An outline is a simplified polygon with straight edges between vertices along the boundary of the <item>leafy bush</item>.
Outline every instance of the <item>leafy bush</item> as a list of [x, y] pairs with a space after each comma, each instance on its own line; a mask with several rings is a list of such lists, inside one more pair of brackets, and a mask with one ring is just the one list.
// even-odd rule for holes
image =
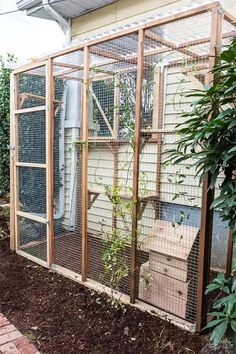
[[[211, 179], [210, 190], [216, 186], [218, 177], [220, 176], [224, 179], [219, 187], [220, 193], [211, 206], [214, 210], [218, 211], [222, 221], [227, 221], [230, 229], [232, 230], [234, 243], [236, 239], [236, 176], [235, 172], [236, 160], [236, 38], [234, 38], [229, 46], [221, 53], [219, 64], [213, 68], [212, 72], [215, 79], [213, 85], [209, 87], [205, 87], [205, 90], [200, 90], [189, 95], [196, 99], [192, 106], [192, 110], [181, 115], [186, 119], [184, 123], [177, 126], [178, 132], [182, 137], [177, 143], [177, 148], [168, 152], [170, 161], [174, 164], [180, 163], [189, 159], [194, 159], [196, 168], [196, 175], [200, 176], [201, 181], [206, 174], [210, 173]], [[215, 344], [218, 344], [226, 333], [231, 334], [234, 344], [236, 344], [236, 278], [235, 276], [225, 279], [224, 273], [219, 273], [217, 277], [207, 288], [206, 293], [216, 290], [220, 291], [220, 297], [214, 302], [213, 307], [216, 310], [210, 314], [215, 317], [205, 328], [214, 328], [211, 337]]]
[[214, 319], [208, 323], [205, 329], [210, 328], [214, 328], [211, 336], [211, 340], [213, 340], [216, 345], [221, 341], [226, 332], [232, 337], [234, 346], [236, 345], [236, 276], [225, 278], [224, 273], [218, 273], [217, 277], [209, 284], [207, 288], [206, 293], [207, 294], [216, 290], [220, 291], [222, 296], [213, 303], [213, 308], [215, 311], [208, 314], [214, 317]]
[[15, 58], [12, 54], [8, 54], [5, 59], [0, 55], [0, 194], [3, 195], [7, 194], [9, 191], [9, 154], [10, 132], [10, 81], [11, 65], [15, 62]]

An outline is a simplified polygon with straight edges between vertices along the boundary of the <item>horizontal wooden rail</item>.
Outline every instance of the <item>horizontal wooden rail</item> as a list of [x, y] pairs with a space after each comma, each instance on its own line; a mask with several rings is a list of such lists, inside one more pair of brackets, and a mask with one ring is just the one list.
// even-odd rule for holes
[[31, 107], [30, 108], [18, 109], [14, 111], [14, 114], [32, 113], [33, 112], [44, 111], [46, 110], [46, 106], [44, 104], [43, 106]]
[[170, 129], [150, 129], [144, 130], [146, 129], [141, 129], [141, 133], [146, 134], [150, 133], [163, 134], [176, 134], [177, 132], [176, 130]]
[[19, 211], [17, 211], [17, 216], [32, 220], [38, 222], [45, 224], [49, 223], [48, 222], [47, 219], [46, 219], [42, 217], [31, 213]]
[[48, 268], [47, 263], [47, 262], [37, 257], [30, 254], [23, 250], [17, 250], [16, 253], [19, 254], [19, 255], [24, 257], [31, 261], [36, 263], [44, 267]]
[[46, 168], [46, 164], [37, 163], [33, 163], [23, 162], [18, 161], [17, 163], [16, 161], [16, 166], [18, 167], [22, 167], [37, 168]]

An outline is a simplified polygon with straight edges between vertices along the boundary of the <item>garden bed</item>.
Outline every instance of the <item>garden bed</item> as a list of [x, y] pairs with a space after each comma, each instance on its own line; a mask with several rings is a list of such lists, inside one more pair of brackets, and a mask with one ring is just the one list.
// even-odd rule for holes
[[27, 336], [34, 341], [40, 352], [48, 354], [73, 353], [148, 353], [173, 353], [177, 354], [186, 353], [199, 353], [205, 342], [204, 338], [179, 329], [170, 323], [155, 316], [127, 306], [121, 311], [114, 310], [107, 303], [107, 296], [95, 293], [83, 286], [39, 266], [17, 255], [9, 250], [9, 240], [3, 240], [0, 244], [0, 311]]

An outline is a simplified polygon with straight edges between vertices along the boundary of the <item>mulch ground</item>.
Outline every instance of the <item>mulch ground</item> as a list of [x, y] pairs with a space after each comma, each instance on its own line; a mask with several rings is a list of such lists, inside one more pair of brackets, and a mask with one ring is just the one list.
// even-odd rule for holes
[[76, 354], [81, 353], [104, 354], [122, 353], [149, 354], [153, 353], [162, 354], [182, 354], [199, 353], [206, 342], [204, 338], [179, 329], [170, 323], [148, 313], [141, 311], [130, 306], [125, 306], [123, 310], [115, 310], [108, 304], [106, 295], [95, 293], [83, 286], [33, 263], [17, 255], [9, 250], [9, 240], [0, 240], [0, 311], [25, 335], [34, 342], [40, 352], [47, 354]]

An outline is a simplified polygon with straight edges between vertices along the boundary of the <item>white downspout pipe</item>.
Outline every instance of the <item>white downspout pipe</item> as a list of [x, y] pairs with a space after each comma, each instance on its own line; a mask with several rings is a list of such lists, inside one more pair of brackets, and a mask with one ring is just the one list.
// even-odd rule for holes
[[69, 18], [68, 20], [66, 19], [53, 8], [52, 7], [49, 2], [49, 0], [42, 0], [43, 7], [46, 12], [50, 14], [51, 18], [52, 16], [58, 24], [62, 30], [66, 37], [65, 41], [65, 45], [69, 45], [71, 42], [71, 21]]
[[[66, 85], [63, 94], [63, 102], [60, 123], [59, 142], [59, 160], [60, 182], [61, 186], [59, 192], [59, 208], [58, 212], [54, 215], [54, 219], [59, 219], [63, 217], [65, 209], [65, 153], [64, 149], [65, 141], [65, 129], [64, 125], [66, 113], [66, 108], [67, 92], [68, 90]], [[71, 42], [71, 19], [67, 20], [63, 17], [50, 5], [49, 0], [43, 0], [42, 2], [44, 10], [48, 13], [53, 17], [60, 27], [65, 35], [65, 46], [68, 46]]]

